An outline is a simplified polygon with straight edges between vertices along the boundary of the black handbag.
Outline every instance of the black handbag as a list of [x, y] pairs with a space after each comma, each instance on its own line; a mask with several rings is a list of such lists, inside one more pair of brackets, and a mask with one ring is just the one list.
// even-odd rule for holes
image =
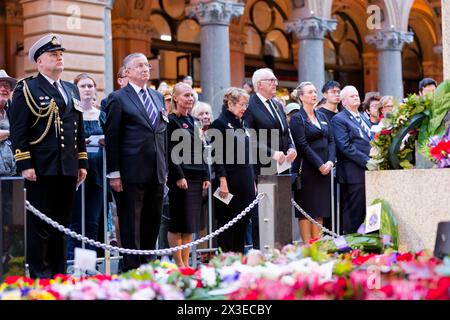
[[295, 190], [300, 190], [302, 186], [301, 177], [302, 167], [303, 161], [303, 157], [301, 160], [300, 167], [298, 171], [298, 172], [295, 182]]

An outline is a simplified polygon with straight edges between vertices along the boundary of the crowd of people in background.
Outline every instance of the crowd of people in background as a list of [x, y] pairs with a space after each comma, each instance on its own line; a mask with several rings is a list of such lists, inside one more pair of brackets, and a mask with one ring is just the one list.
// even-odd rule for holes
[[[288, 102], [276, 96], [278, 80], [273, 71], [267, 68], [256, 70], [251, 81], [244, 81], [242, 88], [230, 87], [224, 93], [222, 111], [213, 118], [213, 110], [208, 103], [200, 101], [191, 76], [187, 76], [173, 87], [162, 81], [156, 90], [149, 88], [150, 68], [146, 57], [141, 54], [131, 54], [125, 58], [117, 76], [117, 82], [120, 88], [98, 103], [96, 82], [90, 74], [80, 74], [73, 81], [74, 91], [79, 92], [79, 104], [75, 108], [82, 112], [83, 145], [87, 147], [87, 177], [84, 183], [86, 236], [98, 241], [103, 206], [103, 146], [106, 150], [109, 203], [108, 209], [116, 223], [117, 238], [124, 248], [139, 249], [167, 248], [183, 245], [193, 240], [193, 235], [205, 234], [208, 201], [207, 192], [211, 185], [213, 191], [218, 189], [220, 198], [225, 199], [232, 193], [233, 200], [228, 204], [214, 197], [213, 208], [216, 227], [224, 226], [255, 199], [258, 175], [277, 174], [266, 170], [274, 163], [292, 162], [292, 168], [283, 174], [291, 174], [294, 200], [317, 222], [329, 227], [332, 208], [332, 179], [341, 186], [341, 206], [343, 233], [355, 233], [365, 216], [365, 169], [369, 159], [370, 143], [374, 136], [373, 128], [394, 111], [395, 99], [391, 96], [382, 96], [376, 92], [368, 92], [361, 104], [360, 94], [354, 86], [329, 81], [321, 88], [316, 88], [312, 82], [302, 82], [294, 89]], [[212, 128], [226, 134], [227, 130], [233, 130], [234, 142], [232, 146], [226, 144], [210, 156], [231, 154], [236, 156], [238, 149], [245, 150], [244, 161], [228, 163], [202, 163], [175, 161], [172, 152], [179, 142], [172, 139], [172, 132], [181, 130], [192, 143], [197, 139], [202, 146], [201, 152], [215, 140], [208, 133]], [[0, 70], [0, 176], [12, 176], [22, 173], [28, 167], [17, 168], [13, 153], [18, 143], [14, 138], [12, 147], [9, 138], [9, 116], [12, 93], [17, 81]], [[246, 244], [259, 248], [258, 215], [256, 208], [243, 219], [218, 237], [218, 246], [224, 251], [246, 252]], [[304, 243], [321, 236], [321, 230], [296, 210], [301, 239]], [[81, 188], [75, 194], [70, 223], [71, 230], [81, 233]], [[124, 256], [123, 271], [135, 268], [154, 257]], [[189, 247], [173, 253], [174, 262], [180, 267], [189, 267]], [[426, 77], [419, 84], [419, 95], [431, 94], [437, 87], [436, 81]], [[264, 140], [258, 135], [261, 129], [275, 130], [277, 145], [271, 145], [271, 136]], [[69, 239], [67, 244], [68, 258], [73, 260], [75, 247], [81, 246], [77, 240]], [[259, 155], [252, 154], [252, 142], [272, 161], [264, 163]], [[180, 155], [181, 159], [198, 157], [194, 147], [189, 155]], [[26, 153], [16, 161], [28, 159]], [[34, 275], [42, 275], [39, 267]], [[38, 70], [45, 76], [45, 67]], [[38, 64], [41, 57], [33, 57]], [[256, 156], [256, 166], [251, 160]]]

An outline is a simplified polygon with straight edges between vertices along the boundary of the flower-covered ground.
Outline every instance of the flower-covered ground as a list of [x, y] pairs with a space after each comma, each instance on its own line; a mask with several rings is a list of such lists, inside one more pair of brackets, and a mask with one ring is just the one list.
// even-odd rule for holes
[[236, 300], [277, 299], [321, 299], [394, 300], [416, 300], [429, 299], [450, 300], [450, 258], [446, 258], [442, 261], [434, 258], [428, 251], [416, 253], [398, 253], [388, 248], [383, 254], [364, 253], [359, 250], [329, 254], [320, 250], [318, 245], [312, 244], [305, 246], [286, 245], [282, 250], [274, 250], [267, 254], [257, 251], [252, 251], [245, 256], [227, 253], [216, 256], [207, 264], [203, 264], [197, 269], [185, 268], [179, 269], [173, 264], [156, 261], [124, 274], [111, 276], [100, 276], [76, 278], [62, 275], [50, 279], [40, 279], [34, 280], [22, 277], [9, 277], [0, 287], [0, 299], [53, 300], [134, 300], [223, 299]]

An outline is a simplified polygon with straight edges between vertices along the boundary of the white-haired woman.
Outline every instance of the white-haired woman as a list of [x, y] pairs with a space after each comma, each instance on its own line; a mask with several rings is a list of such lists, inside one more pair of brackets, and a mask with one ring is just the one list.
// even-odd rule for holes
[[[210, 131], [211, 138], [214, 144], [212, 129], [219, 130], [213, 134], [220, 134], [224, 139], [222, 144], [214, 145], [215, 155], [215, 161], [214, 165], [215, 173], [215, 188], [220, 187], [220, 196], [226, 198], [230, 192], [233, 196], [228, 206], [219, 200], [215, 199], [215, 214], [217, 218], [219, 226], [222, 226], [231, 220], [245, 209], [255, 198], [255, 177], [251, 159], [250, 135], [242, 118], [247, 108], [249, 96], [244, 89], [236, 88], [229, 88], [224, 95], [222, 111], [217, 120], [213, 122]], [[255, 212], [255, 208], [252, 211], [223, 233], [219, 235], [218, 244], [223, 251], [244, 252], [245, 238], [247, 226], [250, 218]], [[233, 155], [233, 161], [230, 163], [228, 155]], [[234, 141], [227, 141], [231, 137]]]

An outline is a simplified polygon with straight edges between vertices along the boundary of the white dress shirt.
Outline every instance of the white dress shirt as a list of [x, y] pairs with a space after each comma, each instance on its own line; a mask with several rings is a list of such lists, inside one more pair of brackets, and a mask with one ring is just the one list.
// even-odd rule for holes
[[[58, 89], [64, 100], [67, 105], [68, 102], [68, 97], [64, 89], [63, 88], [61, 83], [59, 79], [56, 81], [58, 88]], [[47, 76], [41, 73], [43, 77], [47, 79], [52, 86], [54, 86], [54, 84], [55, 80], [54, 80]]]

